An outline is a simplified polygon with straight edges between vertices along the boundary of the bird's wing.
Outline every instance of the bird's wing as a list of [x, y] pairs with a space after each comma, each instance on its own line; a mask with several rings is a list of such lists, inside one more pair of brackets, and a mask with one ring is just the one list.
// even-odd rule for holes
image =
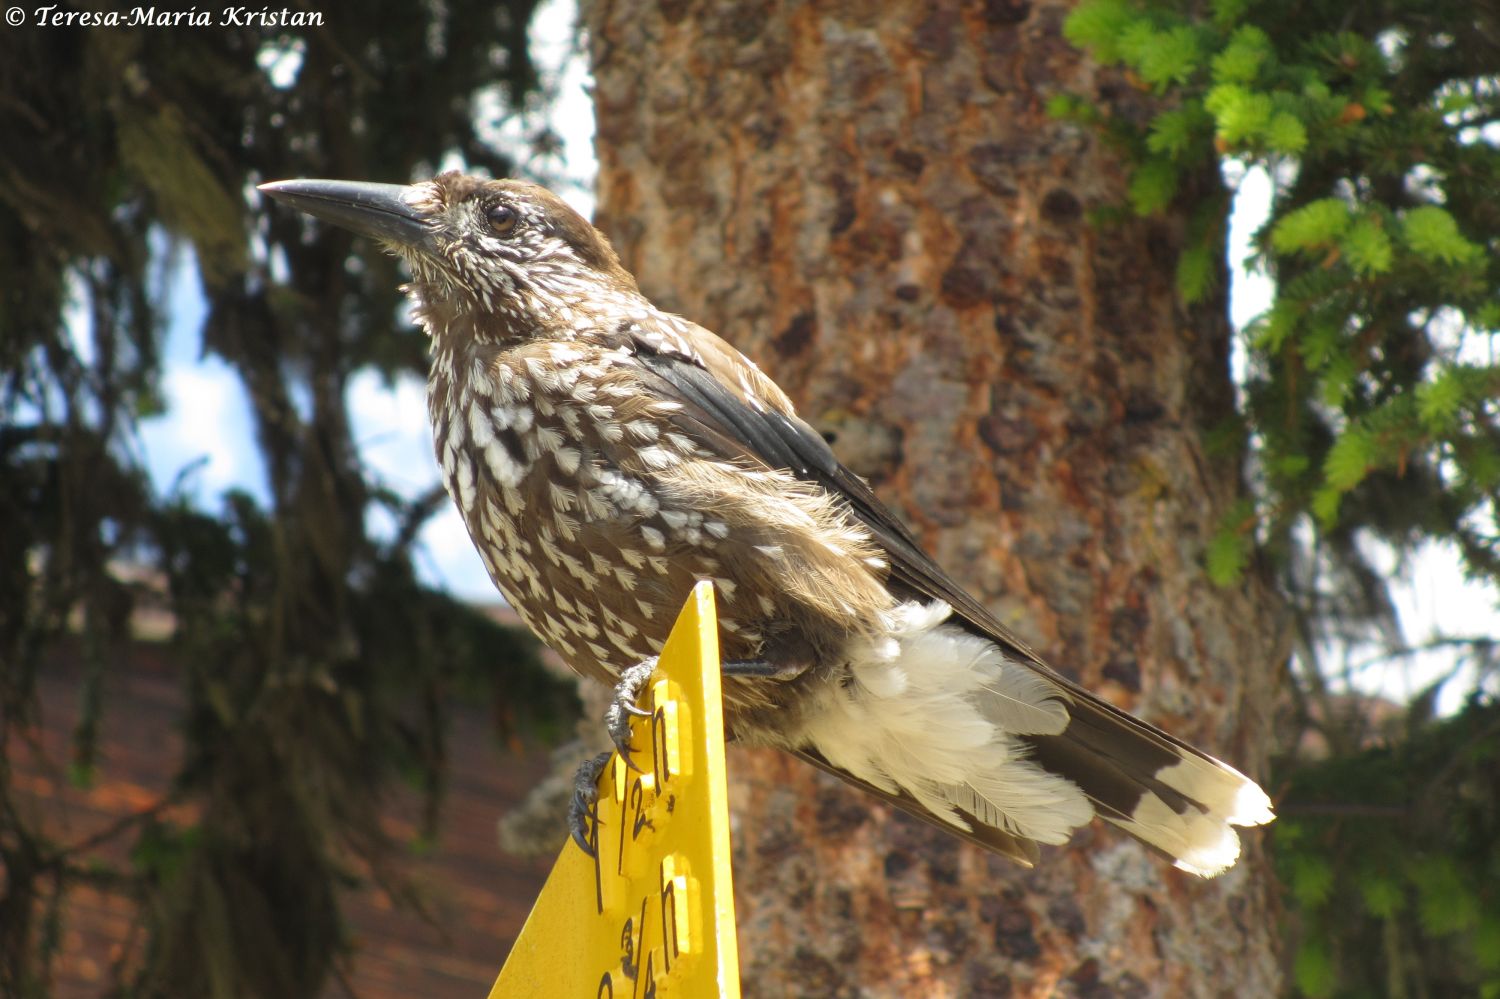
[[649, 376], [657, 380], [652, 390], [681, 404], [680, 427], [729, 460], [753, 459], [771, 467], [788, 469], [801, 479], [817, 483], [846, 502], [850, 511], [887, 553], [890, 569], [889, 583], [916, 598], [944, 600], [953, 610], [956, 622], [975, 634], [994, 642], [1011, 658], [1039, 672], [1070, 694], [1077, 713], [1089, 716], [1098, 728], [1123, 725], [1138, 731], [1142, 751], [1162, 760], [1171, 759], [1174, 748], [1200, 755], [1197, 750], [1168, 733], [1140, 721], [1052, 668], [1020, 638], [998, 621], [924, 552], [913, 535], [877, 497], [866, 481], [841, 464], [824, 438], [796, 415], [783, 393], [746, 358], [707, 330], [693, 340], [698, 353], [690, 356], [656, 341], [636, 344], [636, 356]]
[[[783, 394], [736, 351], [706, 333], [698, 357], [658, 348], [635, 351], [653, 393], [679, 403], [678, 427], [729, 461], [753, 461], [788, 470], [839, 497], [887, 554], [890, 567], [889, 585], [915, 598], [940, 599], [952, 607], [957, 624], [997, 644], [1011, 659], [1047, 677], [1066, 697], [1069, 722], [1060, 734], [1019, 736], [1032, 762], [1078, 785], [1099, 814], [1193, 873], [1209, 876], [1235, 862], [1240, 842], [1229, 826], [1260, 824], [1272, 818], [1270, 801], [1253, 781], [1166, 732], [1136, 718], [1052, 670], [1028, 646], [997, 621], [934, 562], [863, 480], [839, 463], [822, 436], [797, 417]], [[904, 792], [889, 793], [832, 764], [807, 746], [795, 754], [919, 817], [1024, 864], [1034, 860], [1033, 844], [963, 812], [972, 829], [965, 833]]]
[[850, 511], [887, 553], [890, 567], [889, 583], [916, 598], [943, 600], [970, 630], [998, 644], [1005, 651], [1065, 683], [1020, 639], [1000, 623], [923, 551], [914, 536], [877, 497], [866, 481], [840, 463], [824, 438], [794, 413], [779, 390], [744, 357], [706, 330], [695, 335], [692, 356], [667, 346], [657, 339], [635, 339], [634, 351], [655, 391], [683, 406], [676, 419], [682, 429], [727, 460], [752, 460], [772, 468], [787, 469], [800, 479], [815, 482], [846, 503]]

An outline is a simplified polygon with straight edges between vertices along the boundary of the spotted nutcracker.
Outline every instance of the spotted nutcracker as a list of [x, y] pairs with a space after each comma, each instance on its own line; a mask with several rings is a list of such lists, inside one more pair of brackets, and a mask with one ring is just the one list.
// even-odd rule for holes
[[[694, 581], [712, 578], [720, 601], [727, 725], [733, 739], [782, 748], [927, 821], [1029, 866], [1040, 843], [1058, 844], [1097, 814], [1195, 874], [1211, 877], [1234, 864], [1241, 846], [1234, 828], [1272, 820], [1268, 796], [1241, 773], [1101, 700], [1051, 669], [938, 566], [862, 479], [847, 470], [768, 376], [712, 332], [651, 305], [601, 233], [552, 193], [531, 183], [447, 174], [409, 186], [304, 179], [263, 185], [264, 193], [312, 215], [377, 240], [408, 262], [414, 317], [431, 337], [429, 414], [444, 481], [494, 582], [530, 628], [577, 672], [617, 685], [609, 723], [617, 744], [629, 740], [625, 717]], [[571, 825], [582, 843], [597, 760], [583, 766]]]

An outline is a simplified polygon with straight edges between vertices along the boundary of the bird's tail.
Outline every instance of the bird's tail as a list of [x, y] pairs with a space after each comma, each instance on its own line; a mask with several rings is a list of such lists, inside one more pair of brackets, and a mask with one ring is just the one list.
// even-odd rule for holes
[[1079, 787], [1094, 807], [1095, 813], [1169, 858], [1181, 869], [1207, 878], [1231, 868], [1240, 854], [1240, 841], [1234, 826], [1256, 826], [1275, 818], [1269, 798], [1254, 781], [1222, 762], [1078, 688], [1070, 688], [1068, 727], [1056, 735], [1023, 736], [1033, 762]]
[[848, 675], [835, 678], [804, 703], [799, 725], [783, 745], [810, 761], [924, 819], [1028, 865], [1036, 859], [1036, 842], [1061, 843], [1096, 814], [1116, 825], [1191, 873], [1209, 878], [1233, 865], [1241, 849], [1235, 826], [1257, 825], [1273, 819], [1270, 800], [1253, 781], [1226, 765], [1100, 699], [1042, 666], [1006, 656], [996, 644], [947, 622], [948, 606], [910, 604], [897, 608], [882, 636], [850, 646]]

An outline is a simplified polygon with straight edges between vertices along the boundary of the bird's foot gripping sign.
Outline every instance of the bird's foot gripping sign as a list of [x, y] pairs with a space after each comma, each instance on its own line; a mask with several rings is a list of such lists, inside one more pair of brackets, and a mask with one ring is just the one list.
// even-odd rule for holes
[[632, 719], [632, 768], [616, 754], [601, 773], [593, 859], [568, 840], [491, 992], [489, 998], [614, 999], [679, 996], [691, 999], [739, 996], [716, 619], [711, 583], [695, 587], [662, 652], [645, 701], [649, 716]]

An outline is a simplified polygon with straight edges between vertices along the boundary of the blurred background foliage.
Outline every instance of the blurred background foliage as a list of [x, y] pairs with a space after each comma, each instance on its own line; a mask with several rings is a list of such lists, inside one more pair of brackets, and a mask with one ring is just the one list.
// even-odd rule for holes
[[[513, 107], [538, 86], [525, 43], [534, 1], [370, 4], [328, 0], [314, 29], [7, 29], [0, 37], [0, 413], [0, 746], [34, 737], [38, 672], [69, 642], [80, 650], [86, 676], [69, 773], [77, 783], [92, 780], [106, 675], [130, 668], [124, 650], [134, 611], [145, 602], [163, 605], [173, 623], [163, 651], [181, 678], [185, 753], [167, 798], [109, 831], [131, 847], [128, 866], [103, 868], [85, 850], [49, 840], [18, 801], [8, 759], [0, 754], [0, 995], [45, 995], [72, 885], [92, 882], [136, 899], [144, 926], [140, 950], [116, 964], [114, 992], [142, 996], [310, 996], [320, 994], [345, 943], [335, 894], [356, 863], [405, 898], [377, 807], [397, 781], [422, 790], [431, 822], [444, 777], [444, 703], [456, 694], [493, 702], [497, 719], [545, 724], [576, 708], [571, 690], [540, 670], [534, 641], [419, 583], [412, 566], [415, 533], [446, 496], [403, 500], [362, 474], [343, 393], [356, 371], [425, 373], [425, 338], [401, 318], [394, 262], [341, 232], [307, 225], [297, 213], [248, 211], [255, 183], [284, 177], [329, 176], [402, 182], [435, 171], [439, 154], [503, 175], [515, 165], [476, 133], [476, 102], [484, 95]], [[182, 253], [195, 260], [207, 305], [200, 350], [225, 361], [244, 383], [267, 473], [268, 502], [232, 490], [206, 510], [181, 488], [155, 491], [142, 468], [138, 424], [161, 411], [167, 272]], [[366, 518], [380, 508], [398, 525], [390, 538], [372, 538]]]
[[[315, 29], [5, 31], [0, 53], [0, 465], [0, 746], [26, 739], [36, 719], [38, 673], [60, 646], [76, 646], [86, 666], [70, 774], [92, 780], [106, 675], [128, 667], [120, 651], [138, 606], [163, 601], [173, 626], [164, 644], [186, 698], [184, 762], [167, 798], [109, 832], [131, 846], [129, 864], [107, 869], [42, 834], [19, 806], [7, 759], [0, 754], [0, 994], [45, 996], [71, 884], [100, 883], [139, 900], [141, 952], [114, 968], [118, 995], [311, 996], [321, 993], [345, 949], [335, 890], [352, 876], [349, 857], [406, 898], [375, 806], [399, 782], [425, 791], [431, 816], [444, 779], [444, 702], [455, 693], [493, 703], [499, 723], [551, 724], [572, 708], [572, 695], [538, 669], [535, 644], [420, 583], [412, 568], [414, 538], [445, 497], [402, 498], [363, 474], [343, 393], [356, 371], [425, 372], [424, 340], [401, 319], [396, 266], [367, 245], [286, 212], [251, 212], [256, 182], [299, 175], [402, 181], [434, 172], [442, 155], [502, 175], [533, 150], [487, 144], [481, 107], [536, 108], [538, 79], [525, 44], [533, 3], [357, 4], [331, 0]], [[1458, 712], [1435, 711], [1442, 680], [1385, 713], [1340, 682], [1336, 650], [1410, 659], [1372, 541], [1400, 561], [1439, 541], [1478, 579], [1500, 583], [1500, 442], [1494, 338], [1500, 323], [1500, 22], [1492, 5], [1455, 0], [1170, 3], [1085, 0], [1066, 23], [1068, 38], [1160, 100], [1143, 119], [1116, 117], [1084, 95], [1050, 95], [1054, 112], [1102, 132], [1135, 165], [1128, 202], [1095, 215], [1175, 213], [1196, 237], [1177, 267], [1183, 302], [1198, 301], [1221, 270], [1230, 198], [1178, 183], [1207, 162], [1266, 168], [1276, 183], [1271, 215], [1257, 237], [1257, 265], [1276, 279], [1275, 301], [1242, 336], [1239, 418], [1216, 431], [1227, 444], [1250, 440], [1255, 498], [1226, 521], [1208, 557], [1215, 579], [1233, 586], [1252, 559], [1271, 561], [1294, 608], [1298, 653], [1280, 733], [1273, 848], [1285, 887], [1291, 989], [1310, 996], [1500, 994], [1500, 725], [1493, 635], [1452, 635], [1440, 641], [1472, 687]], [[228, 363], [245, 384], [268, 479], [267, 500], [232, 490], [207, 509], [183, 488], [155, 490], [142, 468], [136, 430], [164, 407], [162, 351], [168, 269], [184, 253], [196, 262], [207, 304], [201, 350]], [[397, 525], [387, 538], [367, 530], [374, 509]]]
[[[1297, 667], [1275, 767], [1281, 819], [1273, 828], [1273, 850], [1287, 890], [1293, 988], [1308, 996], [1500, 995], [1500, 726], [1494, 635], [1439, 636], [1453, 667], [1400, 710], [1387, 711], [1339, 686], [1334, 652], [1355, 645], [1378, 657], [1410, 657], [1380, 561], [1403, 565], [1424, 550], [1456, 554], [1469, 578], [1500, 585], [1500, 252], [1500, 8], [1467, 0], [1383, 0], [1375, 3], [1085, 0], [1066, 21], [1067, 38], [1161, 99], [1145, 120], [1121, 120], [1076, 94], [1054, 97], [1052, 111], [1102, 131], [1134, 164], [1126, 213], [1183, 213], [1198, 240], [1178, 261], [1179, 293], [1186, 304], [1203, 296], [1226, 241], [1226, 198], [1198, 196], [1177, 182], [1193, 168], [1217, 160], [1268, 171], [1275, 183], [1270, 216], [1255, 238], [1255, 265], [1275, 278], [1274, 300], [1243, 334], [1240, 412], [1222, 438], [1251, 443], [1253, 498], [1224, 523], [1208, 557], [1216, 581], [1233, 586], [1252, 557], [1272, 558], [1296, 613]], [[1471, 688], [1457, 713], [1434, 715], [1439, 690], [1462, 675]]]

